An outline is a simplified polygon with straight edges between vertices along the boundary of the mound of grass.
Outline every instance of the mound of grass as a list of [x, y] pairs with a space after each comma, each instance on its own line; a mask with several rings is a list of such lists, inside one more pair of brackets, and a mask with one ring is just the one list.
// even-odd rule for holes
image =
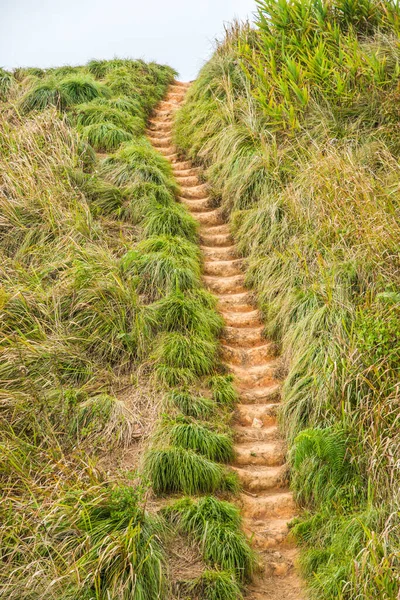
[[207, 600], [242, 600], [242, 593], [233, 573], [228, 571], [212, 570], [206, 570], [202, 575], [191, 581], [187, 582], [184, 587], [186, 593], [193, 593]]
[[55, 77], [40, 81], [23, 97], [21, 104], [21, 110], [25, 113], [35, 110], [41, 111], [51, 106], [53, 106], [60, 110], [64, 110], [68, 107], [78, 104], [84, 103], [107, 94], [107, 89], [89, 77], [82, 75], [73, 75], [60, 79]]
[[214, 339], [220, 332], [223, 325], [223, 321], [219, 314], [214, 310], [205, 308], [202, 302], [196, 297], [178, 290], [161, 299], [157, 304], [157, 314], [159, 319], [166, 331], [177, 331], [190, 334], [197, 334], [204, 339]]
[[217, 403], [229, 407], [233, 407], [238, 400], [238, 393], [234, 385], [234, 379], [232, 375], [228, 374], [229, 375], [214, 375], [208, 379], [208, 385], [210, 387], [213, 399]]
[[151, 299], [155, 299], [178, 290], [186, 291], [194, 288], [200, 285], [200, 266], [197, 258], [188, 255], [185, 257], [174, 257], [173, 255], [162, 250], [144, 254], [140, 251], [143, 246], [140, 245], [137, 250], [130, 251], [122, 257], [121, 265], [125, 273], [139, 277], [138, 287], [139, 291], [147, 296]]
[[234, 454], [232, 437], [227, 434], [215, 431], [208, 425], [198, 423], [185, 417], [178, 417], [174, 420], [166, 420], [163, 426], [164, 435], [168, 436], [171, 445], [174, 446], [193, 450], [211, 460], [218, 462], [230, 462], [233, 458]]
[[179, 500], [165, 509], [165, 517], [181, 526], [182, 530], [192, 535], [200, 543], [205, 561], [209, 564], [230, 572], [234, 572], [240, 581], [250, 578], [255, 565], [255, 557], [244, 535], [240, 530], [240, 515], [238, 509], [232, 504], [209, 496], [196, 501], [186, 498]]
[[83, 105], [78, 106], [76, 110], [76, 120], [78, 125], [85, 126], [91, 126], [95, 124], [111, 124], [132, 134], [138, 135], [143, 133], [144, 123], [142, 119], [138, 117], [133, 117], [120, 109], [102, 104], [96, 104], [88, 103]]
[[176, 188], [173, 179], [170, 165], [161, 155], [154, 151], [150, 143], [145, 139], [140, 139], [125, 145], [113, 155], [103, 161], [100, 167], [100, 174], [114, 184], [122, 186], [133, 184], [139, 181], [148, 182], [160, 185], [164, 185], [173, 192]]
[[90, 125], [81, 128], [82, 139], [87, 142], [96, 150], [100, 152], [111, 152], [119, 148], [122, 143], [131, 141], [133, 138], [133, 134], [117, 126], [110, 123], [98, 123]]
[[146, 215], [144, 222], [144, 231], [147, 236], [179, 236], [187, 239], [193, 242], [197, 241], [197, 232], [198, 226], [196, 220], [181, 206], [177, 204], [176, 205], [166, 206], [160, 204], [154, 206], [152, 210]]
[[226, 477], [226, 473], [222, 466], [190, 450], [178, 447], [150, 450], [146, 456], [145, 471], [150, 480], [156, 494], [180, 493], [191, 494], [211, 493], [231, 486], [231, 481]]
[[210, 341], [196, 335], [189, 336], [178, 332], [169, 332], [161, 335], [156, 344], [156, 349], [154, 355], [154, 360], [158, 363], [164, 364], [170, 367], [188, 369], [198, 376], [208, 375], [212, 370], [215, 363], [216, 349], [217, 345], [215, 340]]
[[171, 391], [168, 395], [168, 400], [185, 415], [199, 419], [206, 419], [212, 416], [215, 410], [215, 404], [211, 399], [194, 395], [188, 391], [176, 389]]

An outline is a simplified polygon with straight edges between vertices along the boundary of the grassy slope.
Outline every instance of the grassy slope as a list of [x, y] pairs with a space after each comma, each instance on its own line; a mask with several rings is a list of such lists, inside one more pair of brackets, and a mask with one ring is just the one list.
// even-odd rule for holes
[[[17, 70], [14, 74], [0, 72], [0, 169], [2, 174], [0, 194], [1, 403], [0, 426], [2, 502], [0, 536], [3, 569], [0, 578], [1, 598], [106, 599], [138, 598], [150, 600], [169, 594], [164, 551], [168, 528], [164, 519], [147, 512], [148, 485], [134, 472], [108, 475], [96, 466], [98, 456], [113, 448], [130, 446], [137, 434], [138, 417], [121, 398], [120, 388], [132, 383], [140, 371], [156, 395], [173, 386], [166, 405], [171, 416], [162, 418], [144, 466], [156, 492], [193, 492], [236, 489], [236, 482], [222, 466], [233, 450], [225, 424], [234, 396], [230, 379], [218, 373], [216, 336], [221, 326], [212, 297], [200, 287], [200, 263], [195, 222], [175, 199], [176, 187], [168, 162], [155, 152], [143, 136], [146, 120], [174, 77], [172, 69], [138, 61], [93, 61], [85, 67]], [[230, 533], [233, 556], [238, 547], [238, 559], [222, 565], [211, 542], [204, 559], [211, 569], [187, 586], [198, 596], [205, 588], [210, 598], [240, 598], [235, 569], [250, 569], [251, 556], [243, 536], [237, 532], [237, 522], [228, 525], [220, 518], [221, 528]], [[209, 398], [203, 398], [197, 388], [209, 388]]]
[[400, 285], [398, 266], [399, 212], [398, 77], [399, 73], [398, 10], [387, 2], [337, 2], [324, 5], [313, 1], [274, 2], [260, 2], [257, 30], [235, 27], [202, 70], [176, 120], [176, 142], [183, 151], [206, 168], [207, 177], [231, 222], [238, 246], [248, 262], [248, 283], [255, 289], [267, 322], [267, 333], [280, 344], [285, 382], [281, 422], [291, 447], [292, 485], [304, 513], [293, 529], [303, 546], [302, 567], [317, 597], [352, 599], [396, 599], [399, 587], [398, 457], [399, 453], [398, 404]]

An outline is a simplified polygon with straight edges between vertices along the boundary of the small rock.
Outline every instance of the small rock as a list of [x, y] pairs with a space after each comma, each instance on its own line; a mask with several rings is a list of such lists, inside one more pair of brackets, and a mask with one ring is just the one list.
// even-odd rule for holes
[[252, 427], [261, 429], [263, 426], [263, 422], [259, 419], [255, 417], [253, 420], [252, 425]]

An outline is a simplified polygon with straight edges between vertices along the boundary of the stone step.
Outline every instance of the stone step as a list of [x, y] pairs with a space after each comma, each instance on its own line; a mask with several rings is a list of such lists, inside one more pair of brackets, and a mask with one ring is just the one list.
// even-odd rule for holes
[[210, 199], [207, 197], [202, 199], [190, 200], [179, 195], [178, 200], [182, 203], [186, 205], [190, 212], [194, 213], [195, 218], [197, 215], [197, 213], [202, 213], [207, 211], [207, 209], [210, 209]]
[[199, 184], [190, 187], [186, 186], [181, 188], [181, 197], [188, 199], [200, 199], [208, 197], [208, 186], [204, 184]]
[[172, 142], [170, 136], [161, 138], [159, 138], [152, 136], [148, 136], [148, 138], [154, 147], [155, 149], [159, 150], [160, 148], [171, 147]]
[[277, 425], [273, 425], [266, 427], [243, 426], [235, 424], [233, 428], [235, 436], [235, 441], [239, 443], [256, 442], [269, 442], [277, 440], [280, 438], [279, 431]]
[[251, 299], [250, 291], [246, 290], [238, 293], [228, 294], [217, 294], [216, 296], [218, 300], [218, 307], [220, 311], [234, 311], [238, 313], [243, 312], [248, 312], [249, 308], [249, 303]]
[[162, 154], [165, 158], [169, 157], [171, 155], [176, 153], [176, 148], [173, 146], [165, 146], [161, 147], [157, 147], [157, 151]]
[[226, 363], [229, 370], [234, 374], [239, 386], [248, 387], [246, 386], [262, 387], [274, 382], [274, 376], [277, 366], [277, 361], [273, 359], [269, 358], [262, 364], [243, 367], [244, 366]]
[[204, 276], [203, 278], [206, 285], [211, 291], [224, 293], [231, 292], [239, 291], [243, 291], [244, 275], [241, 274], [228, 277], [224, 277]]
[[239, 383], [238, 388], [240, 395], [241, 401], [251, 404], [262, 403], [266, 404], [279, 402], [281, 391], [281, 384], [278, 382], [274, 382], [264, 387], [252, 388], [245, 387], [241, 388]]
[[[222, 338], [229, 346], [236, 346], [240, 348], [251, 347], [265, 343], [265, 339], [263, 337], [264, 325], [260, 325], [249, 327], [234, 327], [228, 326], [223, 329]], [[238, 278], [238, 284], [240, 281]]]
[[244, 310], [240, 312], [236, 311], [226, 311], [222, 310], [221, 314], [227, 326], [232, 327], [239, 328], [260, 327], [262, 326], [262, 322], [260, 318], [260, 314], [258, 310], [253, 308], [251, 305], [247, 305], [248, 309], [247, 311]]
[[233, 259], [237, 258], [236, 253], [236, 247], [233, 245], [221, 247], [209, 246], [201, 245], [200, 247], [203, 254], [206, 259], [211, 260], [216, 260], [216, 261]]
[[295, 517], [297, 512], [292, 493], [288, 490], [282, 488], [282, 491], [265, 493], [258, 494], [256, 497], [245, 494], [241, 494], [240, 498], [241, 504], [248, 520], [263, 520], [264, 526], [266, 526], [265, 519], [283, 519], [287, 520]]
[[209, 261], [209, 260], [204, 261], [203, 269], [204, 275], [223, 276], [230, 276], [237, 275], [241, 274], [242, 259], [236, 259], [232, 260]]
[[[192, 168], [191, 163], [191, 161], [181, 159], [178, 154], [174, 154], [175, 159], [172, 159], [173, 165], [174, 170], [185, 170], [185, 171]], [[168, 158], [169, 160], [169, 157], [165, 157]]]
[[194, 186], [194, 187], [199, 185], [199, 180], [197, 176], [198, 175], [180, 175], [175, 172], [174, 175], [180, 186]]
[[[281, 553], [288, 544], [289, 529], [287, 520], [284, 518], [269, 519], [265, 521], [260, 520], [255, 522], [254, 520], [245, 518], [243, 521], [243, 528], [247, 536], [251, 538], [253, 547], [260, 551], [265, 551], [279, 548], [280, 552], [276, 556], [272, 556], [275, 560], [268, 560], [266, 563], [267, 572], [269, 576], [280, 576], [285, 575], [293, 566], [292, 560], [285, 560]], [[278, 557], [279, 561], [275, 561]]]
[[220, 351], [221, 356], [224, 361], [231, 364], [243, 367], [254, 365], [264, 364], [268, 360], [274, 357], [275, 346], [271, 341], [260, 345], [247, 348], [242, 348], [221, 344]]
[[232, 467], [237, 474], [244, 489], [250, 492], [255, 493], [276, 488], [283, 487], [285, 484], [286, 472], [287, 470], [285, 465], [281, 466], [263, 467], [256, 466], [240, 467]]
[[210, 225], [219, 225], [223, 224], [223, 222], [220, 209], [214, 209], [208, 211], [196, 213], [196, 218], [201, 224]]
[[245, 426], [250, 426], [261, 429], [264, 426], [276, 425], [276, 415], [279, 407], [279, 403], [271, 403], [267, 404], [236, 404], [235, 410], [238, 424]]
[[279, 466], [285, 463], [285, 454], [283, 442], [275, 441], [277, 442], [251, 442], [236, 444], [235, 447], [235, 464], [242, 466], [251, 465]]

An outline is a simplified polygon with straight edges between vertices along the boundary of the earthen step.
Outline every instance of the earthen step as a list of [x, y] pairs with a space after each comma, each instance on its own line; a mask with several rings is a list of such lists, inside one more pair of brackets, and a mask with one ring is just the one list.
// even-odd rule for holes
[[200, 247], [202, 252], [206, 259], [219, 261], [223, 260], [236, 259], [236, 248], [234, 245], [221, 247], [209, 246], [201, 245]]
[[[278, 549], [282, 552], [287, 544], [289, 532], [288, 523], [285, 518], [268, 518], [268, 520], [255, 522], [246, 518], [243, 523], [243, 528], [248, 537], [251, 537], [253, 547], [260, 551], [264, 551], [272, 549]], [[293, 563], [289, 556], [286, 560], [280, 552], [277, 556], [272, 556], [273, 560], [266, 560], [266, 567], [268, 576], [281, 576], [286, 575], [288, 571], [292, 569]]]
[[242, 348], [255, 346], [266, 342], [263, 337], [264, 325], [258, 325], [251, 327], [234, 327], [228, 326], [223, 329], [222, 339], [226, 341], [228, 345], [241, 347]]
[[157, 151], [163, 155], [164, 157], [168, 157], [173, 154], [176, 153], [176, 150], [174, 146], [167, 146], [163, 147], [157, 147]]
[[287, 470], [285, 466], [262, 467], [256, 466], [250, 466], [248, 467], [232, 467], [237, 474], [244, 489], [250, 492], [255, 493], [265, 490], [270, 490], [285, 486], [286, 472]]
[[258, 387], [266, 385], [270, 382], [274, 382], [274, 374], [277, 365], [276, 360], [268, 359], [262, 364], [249, 366], [245, 367], [233, 364], [227, 364], [228, 368], [235, 376], [240, 386], [256, 386]]
[[148, 126], [152, 133], [153, 134], [157, 131], [161, 134], [166, 135], [167, 133], [172, 131], [172, 121], [168, 120], [162, 120], [153, 118], [149, 120], [149, 122]]
[[[201, 229], [201, 231], [202, 235], [211, 237], [217, 235], [231, 235], [229, 226], [225, 223], [221, 223], [223, 224], [204, 226]], [[232, 245], [232, 240], [231, 243]]]
[[239, 366], [244, 367], [255, 365], [263, 364], [274, 356], [275, 345], [271, 342], [267, 342], [260, 345], [246, 348], [242, 348], [221, 344], [220, 349], [220, 353], [223, 360], [228, 363]]
[[220, 209], [215, 209], [203, 212], [196, 213], [196, 218], [200, 224], [211, 225], [218, 225], [223, 224], [222, 218], [221, 214]]
[[269, 385], [264, 387], [254, 388], [245, 388], [241, 389], [239, 383], [238, 388], [240, 395], [241, 401], [251, 404], [262, 403], [274, 403], [278, 402], [280, 398], [281, 388], [281, 384], [278, 382], [274, 382]]
[[213, 291], [216, 292], [226, 293], [230, 291], [243, 291], [244, 275], [240, 274], [229, 277], [224, 277], [204, 276], [203, 278], [206, 285], [208, 287]]
[[[173, 169], [180, 170], [187, 170], [192, 168], [192, 164], [191, 161], [183, 160], [179, 157], [179, 155], [175, 153], [174, 156], [175, 158], [170, 160], [173, 162]], [[169, 160], [169, 157], [165, 157], [168, 158]]]
[[208, 197], [208, 187], [204, 184], [198, 184], [194, 186], [186, 186], [181, 188], [181, 193], [182, 197], [189, 199], [199, 199]]
[[283, 443], [278, 441], [276, 442], [252, 442], [237, 444], [235, 446], [235, 464], [243, 466], [246, 465], [250, 465], [281, 466], [285, 461], [285, 453]]
[[171, 138], [170, 136], [161, 138], [154, 137], [152, 136], [148, 136], [148, 138], [156, 150], [158, 150], [162, 148], [170, 148], [171, 146]]
[[212, 261], [208, 260], [204, 261], [203, 269], [204, 275], [223, 276], [230, 276], [237, 275], [241, 274], [242, 259], [235, 259], [233, 260], [228, 260]]
[[251, 305], [247, 305], [249, 310], [246, 311], [244, 310], [240, 312], [236, 311], [221, 311], [221, 314], [227, 326], [237, 328], [262, 327], [262, 323], [260, 319], [260, 314], [258, 310], [253, 308]]
[[229, 294], [217, 294], [216, 296], [218, 300], [218, 306], [221, 311], [228, 310], [233, 312], [234, 311], [239, 313], [243, 311], [244, 312], [248, 312], [249, 302], [251, 298], [249, 291], [245, 289], [245, 291], [237, 293]]
[[269, 442], [277, 440], [280, 437], [279, 432], [277, 425], [273, 425], [266, 427], [261, 427], [243, 426], [235, 424], [234, 427], [235, 441], [239, 443], [256, 442]]
[[157, 125], [156, 125], [154, 130], [150, 129], [147, 132], [147, 137], [151, 140], [165, 139], [168, 135], [169, 139], [171, 136], [163, 129], [160, 130]]
[[288, 490], [282, 489], [283, 491], [263, 493], [259, 494], [255, 497], [244, 494], [241, 494], [241, 504], [247, 519], [252, 520], [278, 519], [283, 518], [287, 520], [294, 518], [297, 512], [292, 493]]
[[237, 417], [237, 422], [243, 426], [250, 426], [261, 429], [264, 426], [276, 425], [276, 416], [279, 405], [279, 403], [271, 403], [269, 404], [237, 404], [235, 408]]
[[197, 176], [195, 175], [179, 175], [179, 174], [175, 172], [174, 174], [176, 179], [181, 186], [197, 186], [199, 185], [199, 181]]
[[185, 168], [180, 169], [182, 168], [173, 167], [173, 171], [176, 178], [183, 177], [196, 177], [199, 172], [199, 170], [197, 167]]
[[208, 198], [194, 200], [190, 200], [184, 197], [180, 196], [179, 195], [178, 200], [182, 203], [186, 205], [190, 212], [194, 213], [195, 219], [198, 213], [202, 213], [206, 212], [209, 207], [210, 209], [209, 203], [210, 205], [210, 199]]
[[231, 234], [227, 233], [227, 234], [223, 233], [219, 234], [215, 233], [216, 234], [210, 234], [200, 231], [200, 239], [201, 243], [210, 247], [214, 246], [217, 247], [228, 247], [232, 245], [232, 238]]

